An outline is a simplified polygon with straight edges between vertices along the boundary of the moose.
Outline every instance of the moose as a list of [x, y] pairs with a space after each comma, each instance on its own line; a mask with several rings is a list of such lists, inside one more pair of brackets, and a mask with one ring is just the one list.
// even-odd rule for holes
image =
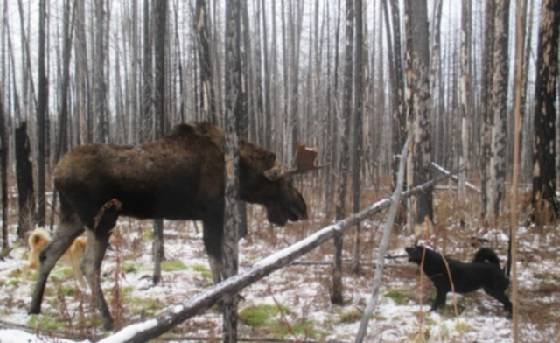
[[[109, 237], [119, 215], [145, 219], [198, 220], [203, 221], [203, 240], [215, 282], [220, 280], [222, 273], [222, 249], [224, 214], [225, 171], [224, 150], [225, 140], [223, 130], [209, 123], [184, 123], [175, 126], [169, 135], [155, 141], [135, 146], [127, 146], [108, 144], [93, 144], [80, 146], [67, 153], [58, 163], [54, 172], [54, 187], [58, 191], [60, 200], [60, 224], [52, 240], [40, 255], [40, 266], [31, 302], [30, 313], [39, 313], [48, 276], [58, 260], [77, 237], [86, 230], [87, 245], [81, 268], [91, 289], [96, 308], [100, 311], [105, 329], [112, 329], [113, 321], [101, 288], [100, 275], [102, 260], [106, 252]], [[269, 222], [281, 226], [307, 217], [307, 208], [301, 193], [292, 185], [291, 176], [294, 171], [283, 172], [276, 160], [275, 154], [241, 139], [239, 148], [240, 154], [240, 198], [247, 202], [262, 205], [266, 208]]]

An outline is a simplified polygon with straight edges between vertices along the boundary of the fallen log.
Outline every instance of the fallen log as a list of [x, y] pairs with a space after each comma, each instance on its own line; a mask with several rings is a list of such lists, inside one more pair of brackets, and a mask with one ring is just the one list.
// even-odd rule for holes
[[[133, 342], [145, 342], [161, 335], [190, 318], [205, 310], [209, 309], [225, 295], [229, 295], [237, 293], [246, 287], [275, 271], [287, 265], [327, 241], [333, 238], [335, 234], [342, 233], [359, 222], [389, 207], [392, 202], [392, 198], [385, 198], [378, 201], [361, 211], [322, 229], [302, 240], [269, 256], [254, 264], [252, 268], [218, 283], [181, 304], [172, 306], [157, 317], [149, 320], [128, 326], [100, 341], [100, 343]], [[455, 173], [450, 173], [435, 178], [406, 192], [403, 192], [401, 198], [405, 199], [411, 196], [429, 190], [434, 184], [449, 177]]]

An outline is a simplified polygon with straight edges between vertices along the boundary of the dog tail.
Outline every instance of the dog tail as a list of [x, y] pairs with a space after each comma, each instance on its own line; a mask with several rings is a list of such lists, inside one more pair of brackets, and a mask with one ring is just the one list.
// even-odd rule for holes
[[41, 228], [34, 229], [28, 238], [28, 242], [30, 247], [35, 247], [41, 243], [43, 241], [47, 242], [47, 243], [51, 241], [51, 237], [48, 231], [45, 230]]
[[499, 258], [495, 252], [491, 249], [489, 248], [480, 248], [474, 256], [472, 262], [477, 262], [482, 263], [487, 262], [496, 264], [499, 269], [500, 265], [500, 261]]

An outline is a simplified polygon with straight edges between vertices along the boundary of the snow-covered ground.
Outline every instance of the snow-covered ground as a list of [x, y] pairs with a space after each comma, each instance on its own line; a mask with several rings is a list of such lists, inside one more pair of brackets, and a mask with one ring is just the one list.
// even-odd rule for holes
[[[330, 298], [332, 244], [328, 243], [314, 251], [290, 266], [275, 272], [241, 292], [239, 336], [245, 338], [277, 338], [289, 341], [314, 341], [351, 342], [357, 333], [361, 314], [369, 297], [373, 268], [370, 262], [380, 239], [377, 221], [371, 220], [363, 224], [362, 275], [350, 274], [350, 264], [345, 264], [344, 285], [345, 305], [331, 305]], [[379, 305], [369, 325], [366, 342], [511, 342], [512, 323], [500, 304], [480, 291], [467, 296], [448, 296], [446, 309], [438, 313], [430, 312], [428, 304], [435, 291], [428, 279], [419, 280], [417, 266], [407, 262], [403, 248], [411, 244], [413, 238], [403, 233], [395, 233], [392, 240], [386, 267]], [[190, 222], [166, 222], [165, 263], [162, 282], [156, 286], [151, 286], [151, 221], [119, 220], [117, 231], [122, 237], [122, 243], [115, 239], [103, 265], [103, 287], [112, 312], [120, 325], [132, 324], [152, 317], [168, 306], [179, 303], [200, 292], [211, 284], [211, 276], [199, 230]], [[98, 315], [89, 304], [89, 292], [80, 292], [68, 265], [60, 262], [49, 279], [42, 315], [30, 316], [26, 313], [36, 272], [25, 269], [26, 247], [14, 247], [8, 258], [0, 263], [0, 342], [34, 342], [96, 340], [109, 334], [101, 329]], [[554, 228], [521, 228], [519, 262], [522, 342], [558, 342], [560, 329], [560, 232]], [[269, 228], [260, 209], [252, 208], [251, 237], [241, 240], [241, 270], [245, 269], [269, 254], [296, 242], [325, 224], [320, 214], [308, 222], [291, 224], [284, 228]], [[168, 337], [177, 341], [210, 341], [221, 338], [221, 318], [218, 309], [214, 308], [178, 326]], [[472, 234], [448, 228], [433, 241], [440, 251], [445, 244], [445, 253], [462, 260], [469, 260], [475, 251], [468, 238]], [[499, 232], [491, 231], [483, 235], [489, 246], [496, 247], [504, 262], [507, 237]], [[345, 240], [344, 261], [350, 261], [352, 245], [350, 233]], [[16, 324], [25, 326], [29, 333], [16, 329]], [[457, 315], [453, 304], [453, 298], [457, 303]]]

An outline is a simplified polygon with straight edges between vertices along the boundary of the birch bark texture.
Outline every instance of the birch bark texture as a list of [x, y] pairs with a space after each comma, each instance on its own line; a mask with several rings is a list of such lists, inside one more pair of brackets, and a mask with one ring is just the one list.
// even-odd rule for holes
[[[407, 37], [407, 69], [405, 74], [407, 79], [408, 85], [407, 101], [409, 118], [409, 123], [414, 131], [414, 142], [412, 151], [413, 169], [412, 184], [422, 184], [431, 178], [431, 145], [428, 107], [430, 107], [430, 85], [429, 68], [430, 64], [429, 47], [429, 32], [426, 0], [405, 1], [405, 22]], [[416, 196], [416, 208], [415, 223], [417, 228], [427, 220], [433, 222], [433, 208], [432, 189]]]
[[[240, 105], [242, 89], [241, 68], [241, 53], [240, 49], [241, 39], [241, 18], [242, 0], [231, 0], [226, 3], [226, 14], [225, 61], [226, 68], [225, 73], [225, 135], [226, 141], [225, 148], [226, 180], [225, 198], [224, 235], [222, 259], [224, 267], [224, 278], [232, 277], [238, 273], [238, 257], [239, 253], [238, 240], [241, 227], [241, 208], [239, 202], [239, 138], [237, 130], [240, 118]], [[237, 342], [237, 298], [234, 294], [224, 298], [223, 317], [223, 342]]]
[[492, 107], [493, 115], [492, 138], [492, 151], [490, 163], [490, 182], [488, 190], [488, 200], [486, 212], [490, 220], [495, 222], [500, 214], [505, 194], [506, 162], [506, 153], [507, 105], [508, 79], [508, 29], [510, 0], [500, 0], [495, 2], [494, 33], [493, 59], [492, 90]]

